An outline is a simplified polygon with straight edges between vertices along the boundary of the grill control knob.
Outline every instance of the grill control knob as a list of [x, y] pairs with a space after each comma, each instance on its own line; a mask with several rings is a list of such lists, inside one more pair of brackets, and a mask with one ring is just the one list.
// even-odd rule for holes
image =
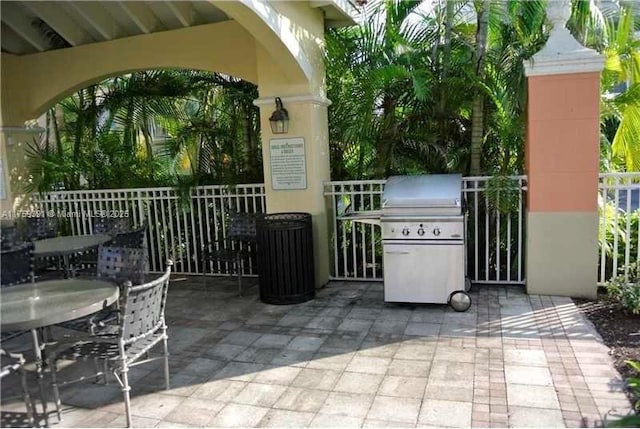
[[425, 232], [424, 228], [419, 228], [417, 231], [417, 232], [419, 236], [423, 236], [425, 233]]
[[409, 228], [405, 227], [402, 231], [402, 235], [407, 236], [408, 236], [410, 231], [409, 232]]
[[434, 227], [433, 233], [435, 236], [439, 236], [441, 233], [440, 229], [436, 227], [435, 229]]

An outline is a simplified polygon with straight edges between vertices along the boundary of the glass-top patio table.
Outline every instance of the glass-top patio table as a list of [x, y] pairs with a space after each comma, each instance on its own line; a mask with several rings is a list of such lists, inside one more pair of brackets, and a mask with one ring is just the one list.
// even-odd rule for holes
[[73, 277], [69, 259], [69, 256], [98, 246], [111, 240], [111, 236], [104, 234], [96, 234], [92, 235], [62, 236], [34, 241], [34, 256], [39, 258], [51, 256], [62, 256], [66, 277]]
[[48, 427], [48, 419], [46, 407], [46, 393], [43, 382], [42, 363], [42, 351], [36, 329], [86, 316], [94, 313], [113, 304], [118, 299], [119, 290], [117, 285], [109, 282], [87, 279], [66, 279], [31, 283], [3, 288], [0, 292], [0, 329], [4, 332], [13, 331], [30, 330], [32, 339], [35, 356], [36, 372], [41, 391], [43, 412], [45, 423]]

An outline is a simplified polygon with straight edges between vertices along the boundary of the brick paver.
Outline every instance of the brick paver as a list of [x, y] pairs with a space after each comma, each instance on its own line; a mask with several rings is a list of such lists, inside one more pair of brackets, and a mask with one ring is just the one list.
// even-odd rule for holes
[[[526, 295], [521, 287], [476, 286], [471, 290], [473, 305], [467, 313], [457, 313], [442, 305], [400, 305], [383, 303], [381, 283], [332, 283], [318, 292], [316, 299], [300, 305], [276, 306], [259, 303], [255, 286], [242, 298], [235, 294], [235, 281], [226, 279], [209, 280], [206, 290], [198, 278], [171, 283], [167, 308], [172, 389], [165, 392], [159, 364], [141, 366], [131, 370], [134, 425], [165, 427], [194, 426], [308, 427], [326, 426], [357, 427], [415, 427], [436, 426], [459, 427], [552, 427], [599, 426], [603, 419], [630, 412], [630, 405], [623, 392], [623, 385], [598, 334], [568, 298]], [[63, 422], [50, 419], [53, 427], [124, 426], [123, 408], [118, 384], [98, 385], [88, 382], [63, 389]], [[9, 398], [18, 391], [14, 379], [2, 383], [3, 427], [9, 418], [24, 419], [21, 402]], [[76, 364], [63, 368], [60, 376], [80, 370]]]

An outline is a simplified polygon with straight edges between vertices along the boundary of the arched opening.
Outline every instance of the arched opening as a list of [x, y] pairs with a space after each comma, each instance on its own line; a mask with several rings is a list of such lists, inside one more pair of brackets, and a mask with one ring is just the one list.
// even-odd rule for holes
[[87, 189], [103, 189], [168, 186], [188, 188], [195, 185], [258, 182], [263, 180], [261, 155], [259, 109], [252, 104], [259, 94], [256, 85], [245, 80], [224, 74], [197, 70], [173, 68], [142, 70], [110, 77], [75, 91], [45, 110], [38, 123], [45, 129], [39, 144], [28, 143], [26, 166], [26, 192], [41, 191]]

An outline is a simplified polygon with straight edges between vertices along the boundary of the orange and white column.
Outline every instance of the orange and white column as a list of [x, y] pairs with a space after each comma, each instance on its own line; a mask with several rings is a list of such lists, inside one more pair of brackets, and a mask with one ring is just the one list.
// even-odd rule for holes
[[597, 287], [598, 221], [599, 126], [600, 74], [605, 60], [598, 53], [579, 44], [564, 26], [570, 15], [570, 0], [548, 1], [547, 14], [554, 26], [546, 46], [524, 65], [528, 81], [528, 106], [526, 152], [526, 170], [528, 177], [528, 197], [526, 263], [526, 291], [531, 294], [559, 295], [577, 297], [596, 297]]

